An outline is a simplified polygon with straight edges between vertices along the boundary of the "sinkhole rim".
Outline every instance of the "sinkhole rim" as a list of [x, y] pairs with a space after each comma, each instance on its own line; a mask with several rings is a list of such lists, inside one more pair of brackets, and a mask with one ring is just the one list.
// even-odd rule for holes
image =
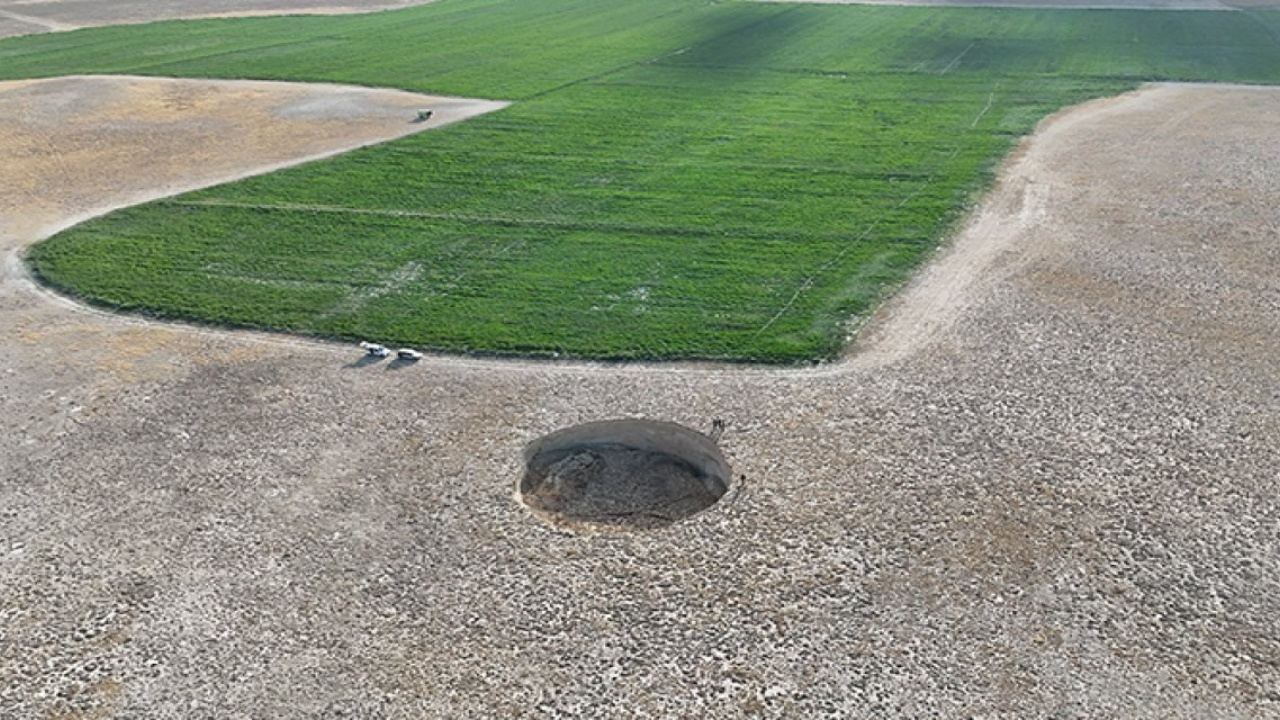
[[581, 531], [629, 531], [659, 529], [684, 520], [714, 506], [728, 491], [732, 477], [731, 468], [713, 437], [674, 422], [636, 418], [623, 418], [582, 423], [557, 430], [532, 441], [524, 448], [522, 474], [516, 485], [516, 498], [537, 518], [557, 529]]

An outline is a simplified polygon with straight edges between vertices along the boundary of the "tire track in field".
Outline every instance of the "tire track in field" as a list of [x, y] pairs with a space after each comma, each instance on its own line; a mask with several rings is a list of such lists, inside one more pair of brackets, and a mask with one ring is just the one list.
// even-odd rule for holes
[[[882, 216], [873, 221], [853, 240], [830, 260], [820, 266], [810, 275], [806, 277], [784, 305], [755, 333], [754, 337], [757, 338], [771, 327], [793, 307], [803, 293], [812, 288], [817, 278], [829, 270], [842, 260], [852, 248], [865, 239], [884, 221], [886, 217]], [[925, 179], [923, 183], [894, 207], [894, 211], [900, 210], [926, 190], [937, 177], [936, 172]], [[983, 108], [979, 111], [970, 125], [971, 130], [985, 116], [993, 104], [995, 93], [999, 86], [997, 81]], [[950, 163], [958, 154], [961, 148], [957, 147], [944, 161]], [[960, 60], [958, 56], [952, 64]], [[968, 51], [968, 47], [961, 55]], [[857, 318], [850, 319], [856, 322]]]

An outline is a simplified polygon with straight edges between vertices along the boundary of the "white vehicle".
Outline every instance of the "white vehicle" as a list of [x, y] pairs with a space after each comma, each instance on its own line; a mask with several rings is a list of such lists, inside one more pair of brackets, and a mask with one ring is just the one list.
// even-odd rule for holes
[[423, 356], [422, 352], [407, 348], [400, 348], [397, 352], [398, 358], [403, 360], [414, 361], [420, 360]]
[[384, 346], [379, 344], [362, 341], [359, 345], [361, 348], [365, 350], [367, 355], [377, 357], [387, 357], [391, 352]]

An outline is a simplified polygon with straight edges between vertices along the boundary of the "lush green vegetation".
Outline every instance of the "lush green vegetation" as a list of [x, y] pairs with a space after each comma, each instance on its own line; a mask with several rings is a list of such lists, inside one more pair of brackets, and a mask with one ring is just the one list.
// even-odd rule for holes
[[967, 207], [1009, 145], [1052, 109], [1155, 79], [1280, 82], [1274, 13], [1045, 11], [694, 3], [687, 0], [443, 0], [437, 4], [371, 16], [182, 22], [24, 38], [0, 44], [0, 73], [10, 76], [110, 72], [340, 81], [519, 101], [500, 113], [320, 163], [122, 211], [74, 229], [32, 249], [31, 264], [48, 281], [99, 302], [155, 314], [463, 351], [659, 358], [695, 357], [784, 362], [830, 357], [840, 351], [848, 319], [868, 311], [921, 261]]

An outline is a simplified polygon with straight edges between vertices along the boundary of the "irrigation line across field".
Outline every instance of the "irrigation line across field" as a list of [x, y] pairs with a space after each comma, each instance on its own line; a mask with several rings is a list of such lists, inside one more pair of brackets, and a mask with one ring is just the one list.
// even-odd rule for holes
[[991, 108], [993, 105], [996, 91], [999, 89], [1000, 82], [998, 80], [988, 95], [987, 102], [983, 108], [974, 119], [970, 125], [970, 129], [974, 129], [981, 120]]
[[[865, 239], [878, 227], [882, 224], [885, 216], [881, 215], [868, 225], [858, 237], [848, 244], [830, 260], [822, 265], [802, 282], [784, 306], [776, 313], [754, 334], [757, 339], [788, 311], [805, 291], [812, 287], [816, 278], [836, 265], [852, 248]], [[894, 207], [895, 211], [901, 209], [918, 196], [936, 180], [937, 174], [935, 171], [923, 183]], [[998, 82], [989, 94], [987, 103], [975, 118], [970, 127], [974, 127], [988, 111], [992, 105], [995, 93], [999, 86]], [[947, 157], [948, 162], [954, 160], [961, 148], [957, 146]]]
[[977, 44], [976, 40], [972, 42], [951, 61], [939, 74], [944, 75], [948, 74]]
[[[861, 234], [846, 246], [830, 260], [822, 265], [804, 280], [792, 295], [786, 304], [776, 313], [755, 333], [754, 337], [758, 338], [766, 331], [790, 309], [804, 292], [812, 287], [816, 278], [834, 266], [847, 254], [849, 250], [865, 239], [883, 222], [884, 216], [880, 216], [867, 226]], [[927, 181], [896, 205], [893, 210], [899, 210], [916, 197], [931, 183], [934, 177], [930, 177]], [[951, 159], [960, 150], [956, 149], [952, 154]]]
[[[596, 222], [568, 221], [551, 218], [517, 217], [377, 208], [359, 208], [347, 206], [297, 203], [257, 203], [219, 199], [179, 200], [170, 199], [163, 202], [174, 206], [220, 208], [311, 213], [323, 213], [449, 221], [468, 223], [479, 223], [509, 227], [531, 227], [576, 230], [586, 229], [647, 235], [664, 234], [709, 234], [705, 228], [681, 226], [659, 226], [618, 222]], [[798, 238], [813, 238], [836, 239], [837, 236], [795, 232], [785, 233], [771, 231], [767, 233], [739, 232], [740, 237]]]
[[1253, 9], [1242, 9], [1243, 14], [1255, 22], [1272, 40], [1278, 46], [1280, 46], [1280, 33], [1273, 28], [1260, 16]]

